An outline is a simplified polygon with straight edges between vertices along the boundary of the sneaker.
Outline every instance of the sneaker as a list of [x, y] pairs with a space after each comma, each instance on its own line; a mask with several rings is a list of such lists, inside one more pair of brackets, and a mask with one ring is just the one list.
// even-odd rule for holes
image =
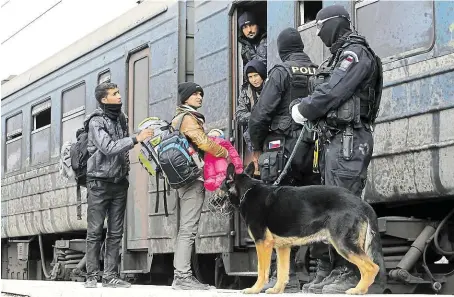
[[97, 278], [93, 276], [89, 276], [91, 277], [87, 277], [87, 279], [84, 284], [84, 287], [87, 288], [96, 288], [97, 286]]
[[103, 278], [102, 281], [102, 286], [105, 287], [118, 288], [116, 287], [123, 288], [128, 288], [132, 285], [128, 282], [120, 279], [121, 278], [115, 277], [111, 277], [113, 278]]
[[179, 290], [208, 290], [212, 288], [210, 285], [201, 283], [193, 276], [181, 277], [175, 276], [172, 285], [172, 289]]
[[[321, 259], [317, 259], [316, 274], [314, 279], [310, 282], [303, 285], [302, 290], [303, 293], [310, 293], [310, 287], [316, 284], [319, 284], [329, 275], [331, 271], [331, 264], [329, 261], [325, 261]], [[316, 292], [311, 292], [314, 293]]]
[[335, 280], [335, 281], [330, 284], [324, 286], [322, 290], [323, 295], [324, 294], [343, 294], [348, 290], [355, 287], [358, 284], [359, 280], [358, 276], [354, 273], [354, 271], [346, 267], [345, 266], [341, 273]]

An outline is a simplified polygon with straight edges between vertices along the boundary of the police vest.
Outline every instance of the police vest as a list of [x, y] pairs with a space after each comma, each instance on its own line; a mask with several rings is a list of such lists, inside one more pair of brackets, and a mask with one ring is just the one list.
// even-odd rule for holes
[[309, 62], [297, 61], [285, 61], [287, 62], [279, 63], [273, 67], [281, 67], [285, 69], [289, 75], [289, 87], [282, 96], [279, 110], [276, 110], [276, 114], [273, 119], [271, 125], [271, 130], [281, 134], [289, 134], [292, 130], [296, 130], [299, 126], [301, 129], [301, 125], [294, 123], [289, 112], [289, 107], [291, 102], [296, 99], [306, 97], [309, 95], [309, 77], [313, 76], [317, 69], [317, 65]]
[[351, 98], [335, 110], [331, 111], [327, 114], [327, 122], [332, 125], [336, 126], [349, 123], [354, 123], [359, 124], [362, 120], [370, 124], [374, 124], [378, 111], [381, 99], [382, 85], [383, 87], [382, 64], [380, 58], [375, 54], [363, 37], [352, 34], [345, 43], [329, 61], [323, 63], [311, 79], [310, 84], [311, 93], [317, 85], [328, 81], [333, 72], [336, 65], [343, 51], [351, 44], [358, 44], [363, 46], [372, 56], [376, 63], [373, 63], [372, 72], [368, 78], [359, 85], [358, 89], [354, 94], [353, 98]]

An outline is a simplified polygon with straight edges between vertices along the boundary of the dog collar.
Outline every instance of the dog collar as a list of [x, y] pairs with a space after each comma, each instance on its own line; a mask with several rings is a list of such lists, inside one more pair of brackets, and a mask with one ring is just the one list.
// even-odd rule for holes
[[244, 193], [240, 199], [240, 205], [241, 205], [245, 198], [245, 197], [247, 194], [253, 187], [250, 188]]

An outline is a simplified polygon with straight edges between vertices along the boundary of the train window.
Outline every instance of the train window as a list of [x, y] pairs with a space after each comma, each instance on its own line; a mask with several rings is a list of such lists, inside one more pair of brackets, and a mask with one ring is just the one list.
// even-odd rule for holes
[[83, 121], [85, 116], [85, 109], [86, 87], [84, 83], [78, 85], [62, 92], [62, 98], [62, 143], [65, 143], [67, 141], [76, 141], [76, 131], [83, 125]]
[[33, 165], [49, 161], [50, 153], [50, 136], [51, 112], [51, 101], [47, 99], [47, 101], [33, 107], [32, 109], [33, 125], [31, 135], [30, 143], [31, 149], [31, 161], [32, 165]]
[[323, 5], [322, 6], [322, 1], [299, 1], [299, 24], [301, 25], [314, 21], [316, 18], [317, 13], [322, 9]]
[[20, 169], [21, 165], [22, 131], [23, 133], [22, 126], [22, 112], [6, 120], [6, 159], [4, 163], [6, 166], [5, 171], [10, 172], [15, 171]]
[[51, 122], [51, 101], [49, 100], [45, 102], [35, 106], [32, 108], [33, 126], [33, 131], [43, 128], [47, 126], [50, 126]]
[[106, 70], [108, 71], [105, 71], [99, 74], [98, 79], [98, 84], [100, 84], [106, 82], [110, 82], [111, 80], [111, 75], [110, 70]]
[[361, 2], [356, 4], [356, 26], [360, 34], [365, 36], [373, 49], [382, 58], [390, 58], [388, 59], [383, 59], [384, 63], [388, 60], [412, 55], [429, 50], [434, 42], [434, 5], [432, 0], [410, 1], [379, 1], [375, 1]]

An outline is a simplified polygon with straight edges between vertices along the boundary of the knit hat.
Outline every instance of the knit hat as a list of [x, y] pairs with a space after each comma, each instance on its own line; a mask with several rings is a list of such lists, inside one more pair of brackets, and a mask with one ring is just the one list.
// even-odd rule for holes
[[199, 91], [200, 92], [201, 92], [202, 97], [204, 96], [204, 92], [201, 86], [193, 82], [183, 82], [185, 83], [181, 83], [178, 85], [178, 89], [179, 99], [181, 104], [184, 104], [189, 97], [194, 93]]
[[250, 24], [252, 25], [257, 24], [257, 23], [253, 14], [249, 12], [245, 11], [238, 19], [238, 25], [240, 30], [242, 29], [244, 25]]

